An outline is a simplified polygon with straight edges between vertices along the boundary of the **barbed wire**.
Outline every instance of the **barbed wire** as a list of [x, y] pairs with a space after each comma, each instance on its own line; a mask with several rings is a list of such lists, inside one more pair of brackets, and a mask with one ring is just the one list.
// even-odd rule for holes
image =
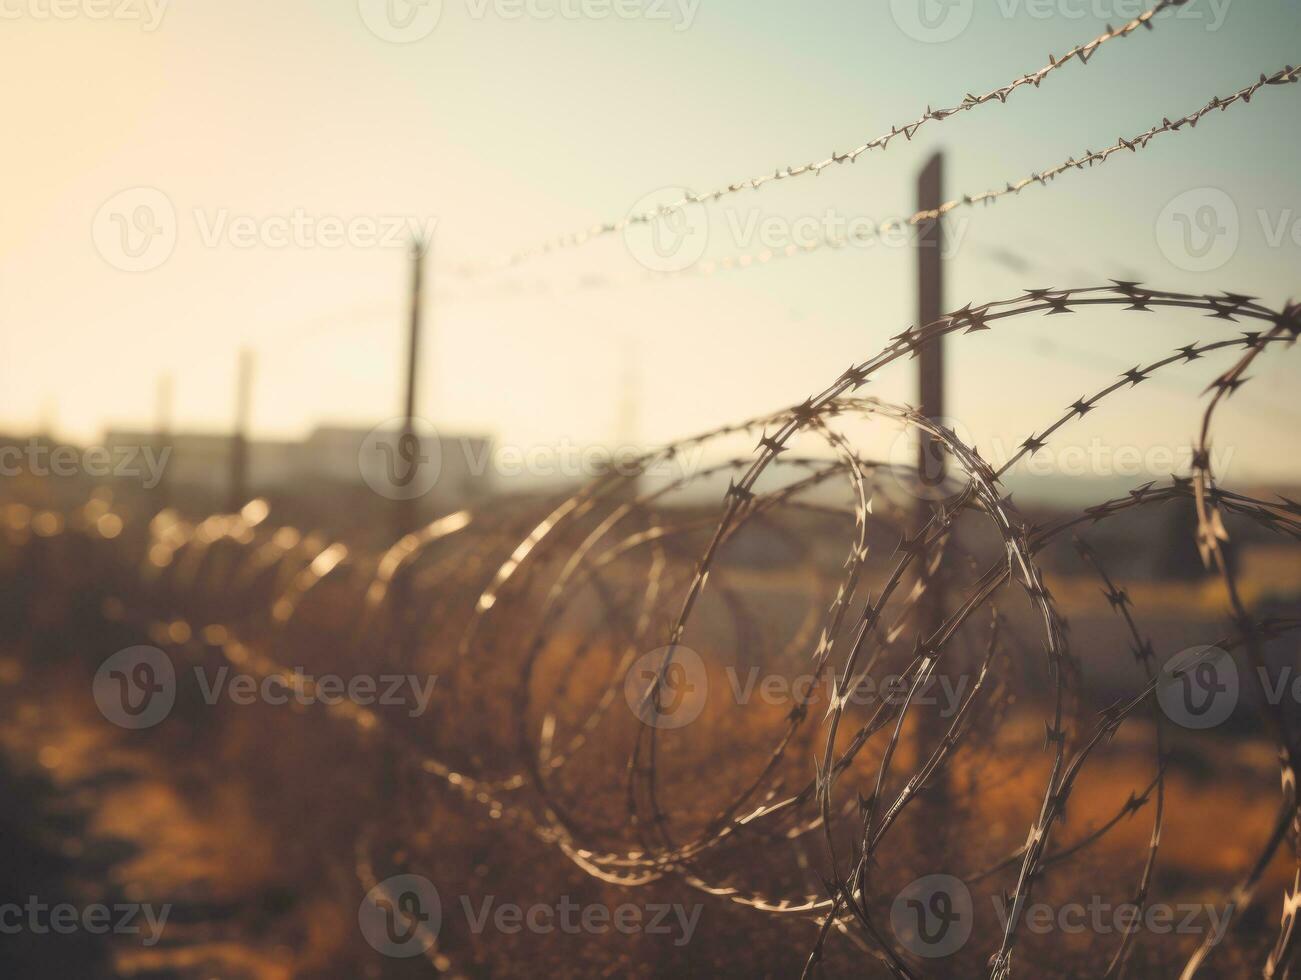
[[1044, 186], [1065, 173], [1103, 165], [1114, 155], [1123, 151], [1137, 153], [1158, 136], [1194, 127], [1206, 115], [1214, 111], [1224, 111], [1237, 103], [1248, 104], [1257, 91], [1267, 86], [1296, 84], [1301, 68], [1288, 65], [1267, 76], [1262, 73], [1257, 81], [1225, 97], [1215, 96], [1198, 109], [1173, 121], [1167, 117], [1159, 124], [1129, 138], [1119, 137], [1115, 143], [1097, 151], [1087, 148], [1080, 157], [1071, 156], [1062, 162], [997, 188], [953, 198], [935, 208], [919, 210], [907, 216], [888, 219], [858, 233], [834, 236], [822, 235], [810, 242], [763, 250], [757, 253], [703, 260], [680, 271], [650, 273], [647, 278], [673, 278], [677, 276], [705, 276], [766, 265], [772, 262], [829, 249], [834, 250], [865, 246], [895, 232], [934, 222], [961, 208], [992, 204], [1005, 197], [1016, 195], [1034, 185]]
[[[1208, 451], [1212, 411], [1246, 381], [1244, 370], [1267, 351], [1292, 346], [1301, 330], [1301, 305], [1272, 309], [1237, 293], [1194, 295], [1117, 282], [1085, 289], [1043, 289], [961, 310], [896, 335], [884, 349], [799, 405], [717, 429], [647, 455], [629, 472], [607, 474], [526, 523], [467, 512], [452, 514], [373, 557], [270, 522], [266, 504], [192, 523], [165, 511], [140, 536], [125, 513], [105, 531], [109, 504], [101, 498], [66, 516], [11, 505], [0, 512], [0, 541], [23, 552], [78, 539], [106, 554], [106, 615], [179, 658], [222, 662], [311, 695], [310, 683], [288, 665], [309, 651], [337, 666], [422, 668], [450, 678], [432, 718], [421, 720], [345, 702], [320, 709], [352, 737], [360, 799], [377, 793], [386, 813], [363, 821], [351, 860], [361, 884], [373, 887], [378, 864], [416, 866], [432, 857], [418, 834], [430, 788], [463, 802], [506, 833], [541, 844], [596, 881], [622, 888], [651, 887], [668, 879], [723, 902], [815, 925], [806, 974], [826, 963], [832, 937], [841, 937], [897, 977], [924, 976], [922, 965], [878, 917], [889, 877], [928, 871], [926, 848], [910, 851], [909, 834], [925, 837], [927, 793], [956, 760], [1005, 760], [1017, 670], [1037, 662], [1045, 672], [1047, 773], [1025, 843], [966, 876], [970, 884], [1007, 882], [1010, 908], [1022, 910], [1053, 872], [1090, 851], [1151, 801], [1154, 819], [1134, 895], [1139, 906], [1152, 898], [1171, 762], [1153, 700], [1168, 670], [1142, 632], [1131, 598], [1086, 545], [1081, 558], [1129, 633], [1143, 676], [1142, 687], [1092, 721], [1077, 692], [1087, 663], [1068, 646], [1065, 624], [1040, 565], [1053, 541], [1136, 511], [1176, 501], [1197, 508], [1199, 541], [1233, 608], [1233, 633], [1215, 642], [1259, 660], [1263, 641], [1301, 626], [1251, 613], [1231, 563], [1216, 556], [1234, 520], [1301, 541], [1301, 503], [1263, 500], [1215, 486]], [[1196, 313], [1217, 326], [1245, 321], [1261, 329], [1190, 344], [1073, 403], [1063, 416], [1030, 434], [1012, 459], [997, 468], [947, 426], [857, 391], [940, 336], [987, 332], [1016, 317], [1155, 308]], [[1240, 358], [1214, 382], [1193, 471], [1037, 526], [1025, 520], [1000, 484], [1012, 464], [1075, 421], [1162, 371], [1235, 350]], [[721, 616], [749, 656], [811, 666], [812, 684], [769, 720], [771, 746], [714, 722], [679, 739], [660, 725], [691, 624]], [[1086, 765], [1131, 717], [1153, 708], [1155, 777], [1116, 805], [1101, 826], [1058, 844], [1064, 810]], [[725, 557], [746, 531], [762, 527], [790, 548], [789, 568], [812, 597], [791, 629], [774, 630], [745, 596], [751, 587]], [[915, 468], [861, 455], [843, 427], [855, 420], [927, 435], [944, 446], [958, 473], [939, 495], [912, 497], [926, 483]], [[927, 742], [916, 725], [925, 712], [917, 693], [942, 673], [962, 669], [974, 678], [942, 729]], [[694, 469], [647, 489], [640, 484], [656, 465], [744, 437], [758, 440], [755, 451]], [[984, 943], [991, 977], [1009, 977], [1024, 918], [1016, 915]], [[1285, 830], [1298, 818], [1289, 722], [1279, 718]], [[1006, 624], [1004, 591], [1022, 593], [1043, 633], [1031, 642]], [[943, 566], [952, 601], [930, 626], [917, 614], [934, 570]], [[790, 873], [795, 857], [822, 841], [821, 892], [804, 890]], [[671, 503], [684, 489], [728, 482], [718, 513]], [[1241, 910], [1286, 832], [1279, 832], [1226, 901]], [[903, 698], [856, 705], [855, 691], [888, 673], [899, 676]], [[1269, 968], [1280, 974], [1292, 960], [1292, 892]], [[944, 810], [944, 821], [979, 817], [982, 795], [975, 782]], [[397, 760], [418, 781], [371, 787], [379, 755]], [[323, 651], [313, 621], [326, 609], [352, 623]], [[1109, 959], [1109, 975], [1123, 975], [1133, 961], [1137, 936], [1127, 928]], [[957, 531], [971, 521], [993, 530], [995, 558]], [[894, 528], [904, 536], [878, 569], [876, 530]], [[718, 761], [718, 783], [706, 808], [696, 766]], [[431, 944], [427, 956], [436, 969], [453, 973], [459, 951]], [[622, 791], [606, 778], [615, 746], [627, 750]], [[827, 711], [815, 725], [814, 692], [826, 681]], [[1206, 946], [1189, 959], [1184, 975], [1195, 975], [1212, 951]], [[682, 795], [683, 751], [692, 775], [690, 800]], [[812, 521], [830, 521], [835, 534], [812, 533]], [[833, 568], [824, 557], [833, 546], [845, 559]], [[959, 647], [981, 651], [965, 669]], [[58, 564], [42, 560], [44, 588]]]
[[[812, 240], [748, 253], [701, 259], [674, 270], [645, 270], [633, 276], [587, 278], [579, 282], [578, 289], [621, 287], [684, 279], [708, 278], [715, 275], [760, 267], [802, 256], [870, 245], [896, 233], [941, 220], [956, 210], [995, 203], [1008, 196], [1015, 196], [1033, 186], [1045, 186], [1068, 172], [1101, 166], [1122, 150], [1137, 154], [1159, 136], [1195, 127], [1207, 114], [1250, 102], [1253, 96], [1263, 88], [1297, 83], [1301, 68], [1287, 65], [1271, 74], [1260, 73], [1258, 80], [1226, 96], [1215, 96], [1196, 110], [1173, 120], [1164, 116], [1161, 123], [1128, 138], [1123, 136], [1101, 150], [1086, 149], [1079, 157], [1069, 156], [1062, 162], [996, 188], [952, 198], [935, 208], [918, 210], [909, 215], [887, 219], [868, 228], [858, 227], [851, 233], [837, 234], [818, 232]], [[519, 295], [553, 294], [554, 285], [543, 283], [527, 284], [515, 283], [511, 288]], [[618, 231], [635, 222], [627, 221], [600, 227]], [[457, 300], [467, 299], [466, 293], [447, 290], [444, 295]], [[520, 263], [513, 260], [501, 268], [512, 268]]]
[[1029, 85], [1037, 89], [1054, 72], [1075, 61], [1084, 66], [1106, 42], [1128, 36], [1141, 28], [1154, 29], [1154, 18], [1166, 10], [1184, 5], [1189, 0], [1160, 0], [1152, 7], [1117, 28], [1108, 25], [1104, 32], [1090, 41], [1077, 45], [1059, 56], [1049, 55], [1048, 64], [981, 95], [967, 93], [961, 101], [946, 108], [935, 109], [930, 106], [913, 122], [892, 125], [890, 129], [846, 152], [835, 152], [823, 159], [775, 169], [699, 194], [687, 193], [680, 199], [643, 212], [636, 212], [618, 220], [600, 223], [581, 231], [562, 235], [536, 246], [518, 250], [500, 262], [456, 267], [451, 274], [464, 279], [515, 267], [527, 260], [583, 245], [606, 236], [619, 233], [634, 225], [647, 224], [696, 204], [710, 203], [746, 190], [756, 190], [768, 184], [809, 175], [817, 176], [828, 168], [854, 162], [862, 155], [876, 149], [884, 150], [901, 135], [908, 142], [928, 123], [938, 122], [992, 103], [1003, 104], [1018, 90]]

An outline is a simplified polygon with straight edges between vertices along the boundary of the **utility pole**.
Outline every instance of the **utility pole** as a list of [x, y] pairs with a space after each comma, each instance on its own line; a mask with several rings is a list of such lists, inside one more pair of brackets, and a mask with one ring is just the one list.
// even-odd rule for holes
[[[418, 478], [417, 467], [425, 464], [415, 423], [417, 410], [420, 348], [423, 314], [424, 260], [428, 244], [417, 234], [411, 244], [411, 283], [403, 424], [397, 447], [397, 456], [405, 460], [409, 468], [403, 479], [414, 481]], [[410, 572], [399, 572], [391, 583], [391, 628], [395, 631], [392, 641], [405, 659], [415, 643], [417, 625], [411, 621]], [[420, 499], [417, 495], [407, 499], [396, 499], [393, 505], [394, 543], [418, 529]], [[384, 798], [390, 798], [397, 792], [399, 768], [396, 755], [386, 753], [381, 759], [378, 777]], [[436, 745], [438, 737], [436, 731], [432, 737]]]
[[[403, 431], [399, 438], [400, 453], [412, 467], [420, 465], [419, 436], [416, 430], [420, 348], [423, 314], [424, 261], [427, 244], [418, 234], [412, 241], [411, 252], [412, 269], [406, 371], [405, 404], [403, 418]], [[394, 512], [394, 540], [399, 539], [418, 527], [419, 498], [397, 500]]]
[[[173, 379], [170, 374], [159, 375], [156, 392], [155, 429], [156, 455], [158, 459], [170, 461], [171, 454], [167, 452], [167, 445], [171, 439], [173, 403]], [[165, 509], [170, 503], [169, 487], [166, 477], [166, 464], [164, 466], [155, 489], [160, 510]]]
[[251, 410], [252, 379], [254, 367], [254, 358], [251, 351], [247, 348], [240, 350], [237, 379], [235, 425], [231, 443], [229, 493], [229, 513], [237, 513], [248, 501], [248, 435]]
[[[919, 328], [938, 320], [944, 315], [944, 290], [942, 256], [943, 234], [942, 222], [939, 218], [920, 224], [918, 242], [918, 290], [917, 303]], [[944, 414], [944, 339], [938, 337], [920, 346], [919, 360], [919, 406], [921, 414], [932, 419], [942, 418]], [[937, 210], [943, 201], [943, 154], [937, 152], [927, 163], [917, 179], [918, 211]], [[946, 473], [946, 463], [943, 450], [924, 432], [919, 443], [919, 475], [924, 487], [941, 487]]]
[[[944, 315], [943, 246], [942, 219], [936, 218], [919, 225], [917, 297], [918, 329], [938, 321]], [[930, 420], [942, 419], [945, 411], [944, 366], [944, 338], [936, 337], [919, 346], [919, 411]], [[942, 499], [947, 467], [943, 446], [924, 431], [919, 433], [917, 534], [931, 516], [930, 497]], [[918, 575], [924, 587], [916, 612], [918, 637], [923, 644], [938, 631], [944, 619], [943, 569], [928, 570], [932, 555], [924, 550], [918, 557]], [[938, 152], [930, 158], [917, 178], [917, 206], [919, 211], [937, 210], [943, 201], [943, 154]], [[935, 829], [943, 836], [951, 793], [950, 773], [946, 767], [934, 775], [927, 791], [926, 811], [934, 816]], [[940, 714], [921, 713], [917, 732], [919, 761], [935, 750], [946, 731], [948, 722]], [[956, 667], [952, 643], [944, 656], [949, 669]]]

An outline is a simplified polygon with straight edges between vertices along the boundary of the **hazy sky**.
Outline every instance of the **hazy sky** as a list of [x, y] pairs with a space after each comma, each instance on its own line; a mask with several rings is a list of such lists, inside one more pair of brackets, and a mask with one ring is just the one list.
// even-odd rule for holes
[[[257, 350], [254, 429], [264, 435], [298, 435], [319, 421], [373, 424], [399, 412], [407, 254], [384, 243], [393, 216], [436, 223], [422, 413], [444, 430], [486, 432], [504, 444], [618, 439], [626, 359], [636, 351], [639, 440], [664, 441], [804, 399], [912, 321], [914, 254], [888, 245], [820, 252], [749, 269], [649, 282], [621, 235], [523, 264], [510, 274], [465, 284], [454, 271], [624, 214], [644, 196], [673, 185], [700, 190], [850, 148], [923, 111], [1002, 84], [1142, 8], [1128, 0], [959, 0], [937, 33], [971, 22], [948, 41], [920, 41], [915, 0], [615, 0], [626, 16], [595, 17], [607, 0], [443, 0], [438, 26], [410, 44], [384, 40], [408, 14], [418, 34], [435, 8], [378, 0], [0, 0], [0, 119], [5, 139], [0, 159], [0, 429], [31, 431], [49, 414], [66, 437], [95, 438], [106, 424], [150, 425], [158, 376], [174, 374], [176, 425], [213, 430], [228, 426], [237, 349]], [[960, 216], [952, 231], [949, 306], [1014, 296], [1027, 286], [1091, 285], [1122, 276], [1165, 288], [1249, 292], [1274, 306], [1301, 294], [1301, 86], [1277, 87], [1145, 150]], [[1301, 5], [1293, 0], [1193, 0], [1174, 15], [997, 104], [937, 124], [853, 165], [735, 196], [709, 209], [708, 257], [761, 253], [757, 229], [809, 228], [793, 219], [880, 220], [912, 212], [915, 170], [937, 146], [948, 151], [948, 189], [954, 196], [998, 186], [1188, 111], [1301, 57]], [[1107, 314], [1020, 321], [1014, 328], [959, 339], [950, 350], [951, 410], [984, 442], [992, 432], [1020, 439], [1127, 367], [1235, 326], [1195, 316]], [[1221, 436], [1241, 477], [1301, 479], [1296, 440], [1297, 351], [1276, 350], [1229, 406]], [[1074, 437], [1145, 446], [1188, 444], [1197, 392], [1225, 362], [1206, 363], [1115, 400]], [[162, 201], [173, 210], [176, 245], [154, 269], [126, 271], [142, 203]], [[886, 374], [876, 395], [911, 399], [911, 367]], [[350, 244], [333, 245], [327, 219], [348, 227]], [[1191, 250], [1171, 258], [1186, 219]], [[1000, 249], [1031, 264], [1012, 269]]]

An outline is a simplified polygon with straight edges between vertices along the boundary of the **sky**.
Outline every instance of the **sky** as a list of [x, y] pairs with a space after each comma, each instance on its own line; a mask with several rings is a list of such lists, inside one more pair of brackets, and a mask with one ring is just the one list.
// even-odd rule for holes
[[[503, 446], [573, 441], [656, 445], [804, 400], [914, 321], [914, 251], [899, 243], [832, 249], [704, 276], [701, 262], [760, 253], [828, 222], [876, 222], [913, 213], [915, 174], [933, 152], [943, 149], [950, 196], [992, 189], [1199, 107], [1301, 58], [1301, 6], [1293, 0], [1197, 0], [999, 103], [953, 117], [822, 174], [748, 190], [702, 209], [701, 259], [680, 274], [651, 276], [648, 238], [614, 233], [486, 273], [511, 256], [687, 190], [698, 192], [846, 150], [936, 107], [1002, 85], [1143, 9], [1135, 0], [949, 0], [877, 0], [425, 0], [0, 0], [0, 189], [0, 430], [94, 441], [108, 427], [151, 427], [160, 377], [172, 378], [174, 427], [219, 432], [230, 426], [238, 350], [256, 352], [253, 435], [294, 438], [321, 423], [372, 425], [400, 414], [410, 228], [432, 229], [419, 412], [442, 432], [487, 433]], [[1027, 287], [1098, 286], [1114, 276], [1186, 292], [1238, 291], [1274, 306], [1301, 295], [1301, 86], [1281, 86], [1134, 153], [950, 219], [947, 306], [1014, 297]], [[1023, 320], [954, 341], [949, 352], [949, 412], [979, 440], [1017, 442], [1123, 371], [1195, 340], [1235, 334], [1235, 325], [1194, 315], [1108, 313]], [[1226, 408], [1217, 440], [1239, 479], [1301, 482], [1294, 393], [1301, 376], [1296, 351], [1276, 349]], [[1208, 359], [1116, 399], [1070, 432], [1076, 442], [1178, 449], [1191, 444], [1201, 388], [1229, 361]], [[913, 368], [903, 363], [881, 376], [874, 395], [913, 401]]]

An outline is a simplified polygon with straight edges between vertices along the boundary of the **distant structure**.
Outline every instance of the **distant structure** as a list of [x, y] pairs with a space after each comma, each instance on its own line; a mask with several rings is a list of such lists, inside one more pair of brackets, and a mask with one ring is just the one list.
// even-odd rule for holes
[[235, 420], [231, 441], [228, 487], [228, 510], [233, 513], [238, 511], [250, 500], [248, 456], [249, 430], [251, 421], [254, 354], [247, 348], [240, 351], [237, 370]]

